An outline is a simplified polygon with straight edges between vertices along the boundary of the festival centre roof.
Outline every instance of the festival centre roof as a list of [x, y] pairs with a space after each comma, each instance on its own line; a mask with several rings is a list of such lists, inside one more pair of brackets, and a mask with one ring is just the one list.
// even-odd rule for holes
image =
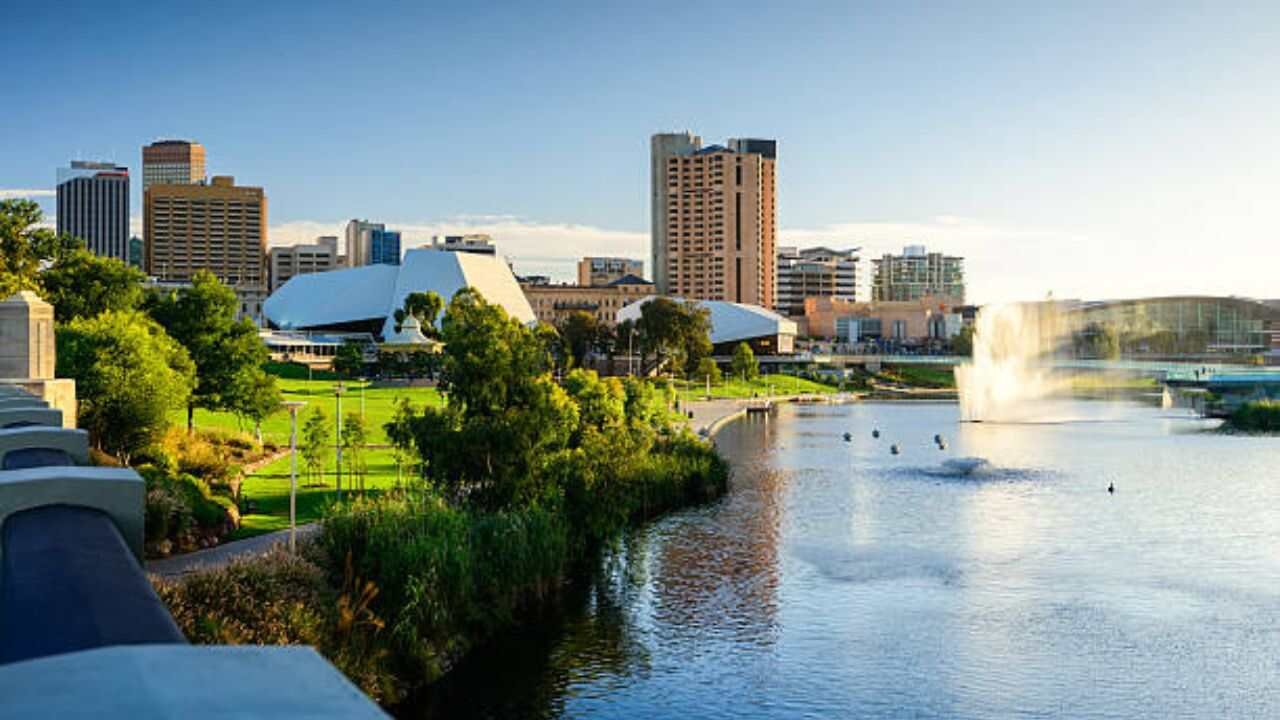
[[377, 264], [348, 269], [298, 275], [289, 280], [265, 301], [262, 311], [273, 327], [287, 330], [352, 327], [367, 324], [386, 338], [394, 333], [394, 311], [402, 307], [405, 297], [412, 292], [434, 291], [448, 302], [458, 290], [468, 286], [476, 289], [487, 301], [501, 306], [511, 316], [526, 324], [536, 323], [535, 314], [506, 262], [498, 256], [420, 248], [406, 251], [401, 265]]

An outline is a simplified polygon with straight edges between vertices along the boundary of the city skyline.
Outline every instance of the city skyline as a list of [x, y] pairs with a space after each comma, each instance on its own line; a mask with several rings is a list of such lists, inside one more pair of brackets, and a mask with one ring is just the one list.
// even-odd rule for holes
[[[652, 13], [640, 7], [602, 18], [550, 5], [531, 14], [492, 9], [470, 14], [449, 6], [408, 18], [374, 10], [361, 21], [383, 40], [358, 60], [318, 52], [335, 42], [343, 15], [336, 6], [317, 8], [300, 23], [284, 8], [265, 8], [261, 23], [246, 29], [232, 6], [197, 17], [154, 18], [143, 11], [88, 6], [21, 9], [21, 20], [0, 31], [16, 72], [17, 92], [45, 111], [16, 113], [0, 147], [0, 196], [36, 195], [52, 221], [55, 169], [75, 159], [116, 161], [140, 177], [141, 146], [160, 138], [190, 138], [208, 149], [208, 174], [232, 174], [272, 196], [271, 246], [311, 242], [318, 235], [339, 235], [347, 218], [364, 216], [403, 232], [407, 247], [439, 234], [488, 233], [521, 272], [572, 278], [577, 257], [602, 254], [648, 259], [648, 137], [688, 129], [707, 137], [772, 137], [786, 149], [778, 168], [778, 245], [862, 247], [866, 259], [915, 243], [965, 257], [972, 301], [1200, 293], [1275, 297], [1273, 228], [1279, 224], [1280, 146], [1271, 130], [1280, 105], [1266, 87], [1280, 65], [1267, 30], [1277, 27], [1277, 10], [1176, 7], [901, 9], [833, 6], [801, 15], [773, 8], [733, 15], [709, 5]], [[770, 43], [771, 53], [734, 55], [733, 73], [756, 78], [751, 87], [668, 82], [675, 72], [703, 78], [725, 70], [724, 51], [740, 38]], [[338, 99], [357, 90], [379, 97], [392, 111], [372, 114]], [[165, 56], [165, 36], [201, 25], [182, 57]], [[101, 36], [129, 38], [118, 57], [86, 59]], [[431, 52], [403, 53], [429, 27]], [[134, 233], [141, 228], [140, 183], [133, 183]], [[263, 81], [244, 87], [239, 79], [256, 68]], [[183, 82], [154, 82], [157, 67]]]

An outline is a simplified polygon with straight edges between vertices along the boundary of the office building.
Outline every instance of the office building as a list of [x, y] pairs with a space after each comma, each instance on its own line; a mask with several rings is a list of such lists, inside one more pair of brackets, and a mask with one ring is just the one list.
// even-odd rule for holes
[[829, 297], [850, 301], [856, 300], [857, 293], [858, 249], [835, 250], [824, 247], [800, 249], [793, 247], [779, 248], [777, 266], [777, 311], [794, 319], [804, 315], [805, 297]]
[[929, 296], [907, 301], [885, 301], [859, 302], [831, 296], [811, 296], [804, 300], [802, 330], [807, 337], [846, 343], [868, 343], [883, 347], [914, 347], [941, 343], [959, 333], [963, 320], [959, 304], [955, 299]]
[[57, 201], [56, 228], [58, 233], [74, 236], [84, 241], [88, 250], [97, 255], [117, 258], [127, 262], [129, 246], [129, 219], [130, 201], [128, 168], [107, 162], [72, 161], [68, 168], [59, 168], [57, 175]]
[[626, 276], [643, 277], [643, 262], [628, 258], [606, 257], [585, 257], [579, 261], [577, 266], [578, 286], [604, 286]]
[[206, 178], [206, 160], [205, 149], [199, 143], [182, 140], [161, 140], [142, 147], [142, 171], [144, 191], [151, 186], [157, 184], [202, 184]]
[[874, 272], [871, 297], [873, 301], [906, 301], [917, 300], [927, 296], [939, 296], [954, 299], [958, 304], [962, 304], [965, 296], [963, 258], [928, 252], [923, 245], [906, 246], [901, 255], [884, 254], [881, 258], [873, 260]]
[[268, 286], [270, 292], [274, 292], [291, 278], [303, 274], [331, 271], [339, 267], [338, 236], [319, 236], [313, 244], [272, 247], [269, 252], [268, 273]]
[[539, 321], [558, 326], [574, 312], [585, 312], [595, 317], [597, 321], [608, 326], [617, 325], [617, 312], [632, 302], [654, 294], [654, 287], [652, 283], [634, 275], [626, 275], [606, 285], [594, 286], [585, 285], [553, 284], [546, 282], [522, 282], [521, 286], [528, 301]]
[[267, 288], [266, 255], [267, 200], [261, 187], [236, 186], [231, 176], [217, 176], [208, 184], [156, 184], [144, 190], [144, 226], [148, 240], [145, 250], [146, 272], [162, 282], [186, 283], [197, 270], [208, 270], [236, 291], [241, 300], [241, 314], [259, 320]]
[[776, 284], [776, 140], [730, 139], [726, 146], [701, 146], [700, 137], [687, 133], [654, 135], [651, 140], [652, 224], [651, 231], [653, 270], [657, 293], [695, 299], [726, 301], [774, 307]]
[[358, 267], [373, 264], [399, 264], [401, 257], [401, 232], [387, 229], [383, 223], [372, 223], [365, 220], [351, 219], [345, 229], [345, 236], [347, 253], [345, 266], [350, 267]]
[[491, 236], [487, 234], [467, 234], [463, 235], [441, 235], [433, 236], [430, 247], [437, 250], [472, 253], [486, 255], [496, 255], [496, 247], [493, 243]]

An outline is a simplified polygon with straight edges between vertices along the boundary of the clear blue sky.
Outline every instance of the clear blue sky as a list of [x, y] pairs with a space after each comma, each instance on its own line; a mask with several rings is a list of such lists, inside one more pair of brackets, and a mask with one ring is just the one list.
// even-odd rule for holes
[[73, 158], [116, 160], [138, 171], [141, 145], [159, 137], [196, 138], [208, 148], [210, 171], [267, 188], [274, 243], [359, 216], [419, 229], [494, 224], [487, 216], [506, 216], [507, 253], [552, 264], [581, 251], [647, 254], [647, 139], [652, 132], [689, 128], [715, 143], [729, 136], [773, 136], [780, 141], [779, 212], [784, 242], [818, 241], [883, 249], [918, 241], [970, 256], [971, 295], [981, 301], [1033, 296], [1121, 296], [1147, 292], [1205, 291], [1280, 296], [1280, 90], [1280, 4], [1228, 7], [1158, 3], [1093, 4], [853, 3], [561, 3], [492, 5], [224, 2], [195, 5], [7, 2], [0, 31], [7, 104], [0, 118], [0, 192], [52, 188], [56, 167]]

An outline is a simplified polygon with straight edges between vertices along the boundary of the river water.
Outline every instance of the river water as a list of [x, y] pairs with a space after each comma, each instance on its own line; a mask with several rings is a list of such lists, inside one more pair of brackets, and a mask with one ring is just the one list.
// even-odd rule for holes
[[[1280, 439], [1222, 435], [1179, 411], [1118, 402], [1074, 402], [1055, 409], [1064, 422], [1007, 425], [959, 423], [955, 404], [879, 404], [783, 406], [773, 418], [734, 422], [716, 440], [735, 466], [731, 491], [714, 505], [673, 514], [636, 533], [605, 564], [597, 581], [537, 623], [480, 651], [431, 692], [431, 703], [410, 713], [435, 717], [679, 717], [700, 718], [963, 717], [1163, 718], [1280, 717]], [[945, 436], [945, 451], [933, 444], [934, 433]]]

